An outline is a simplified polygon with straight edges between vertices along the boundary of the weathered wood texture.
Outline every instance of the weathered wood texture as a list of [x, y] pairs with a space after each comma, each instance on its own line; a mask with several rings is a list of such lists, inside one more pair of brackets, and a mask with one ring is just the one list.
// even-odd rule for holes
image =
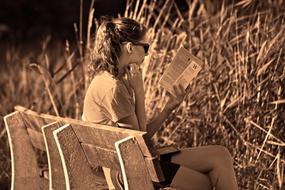
[[111, 149], [108, 149], [100, 147], [82, 143], [81, 145], [85, 153], [90, 165], [94, 168], [101, 166], [109, 168], [113, 168], [117, 170], [120, 170], [120, 166], [117, 157], [117, 152]]
[[133, 190], [150, 190], [154, 189], [153, 184], [146, 165], [143, 155], [137, 142], [134, 137], [130, 136], [117, 142], [115, 144], [118, 154], [122, 171], [124, 171], [123, 173], [124, 185], [126, 190], [128, 189]]
[[[22, 109], [6, 116], [4, 119], [8, 133], [10, 144], [12, 171], [11, 189], [23, 189], [24, 187], [28, 189], [49, 189], [59, 190], [65, 188], [63, 171], [60, 158], [58, 152], [53, 136], [52, 131], [65, 123], [59, 122], [48, 124], [55, 121], [54, 119], [42, 117], [37, 113], [22, 107]], [[52, 171], [53, 175], [49, 172], [49, 179], [44, 178], [43, 172]], [[41, 128], [45, 128], [47, 138], [45, 140]], [[50, 149], [50, 153], [45, 151]], [[46, 169], [48, 165], [49, 170]], [[47, 154], [48, 158], [45, 158]]]
[[[156, 154], [153, 153], [155, 152], [148, 149], [153, 149], [153, 146], [149, 142], [146, 137], [146, 133], [142, 132], [111, 127], [105, 126], [104, 128], [100, 127], [95, 127], [83, 126], [76, 124], [72, 125], [73, 129], [77, 136], [80, 142], [83, 149], [86, 154], [90, 164], [94, 167], [99, 166], [103, 166], [108, 168], [112, 168], [118, 171], [120, 168], [115, 147], [115, 143], [125, 138], [130, 136], [134, 136], [142, 153], [143, 157], [147, 160], [147, 167], [149, 170], [152, 181], [159, 182], [164, 180], [163, 174]], [[152, 163], [155, 162], [155, 164]]]
[[[26, 189], [48, 189], [48, 181], [41, 177], [40, 176], [40, 169], [37, 162], [37, 156], [36, 154], [28, 133], [27, 128], [20, 113], [18, 112], [14, 112], [4, 117], [5, 124], [7, 131], [9, 140], [11, 156], [12, 172], [11, 189], [17, 190], [23, 189], [23, 187]], [[33, 142], [36, 143], [36, 141]]]
[[106, 148], [115, 150], [114, 143], [118, 141], [131, 135], [132, 136], [136, 137], [137, 140], [140, 145], [141, 148], [144, 155], [147, 156], [151, 157], [156, 155], [156, 153], [155, 149], [151, 146], [148, 147], [147, 144], [151, 144], [149, 139], [147, 135], [147, 133], [128, 129], [117, 128], [112, 126], [101, 125], [90, 123], [87, 126], [86, 123], [83, 124], [71, 123], [74, 130], [78, 137], [80, 142], [85, 142], [83, 143], [95, 145], [101, 147], [106, 147]]
[[104, 183], [100, 183], [101, 178], [99, 178], [95, 175], [94, 175], [86, 157], [82, 148], [75, 133], [70, 125], [65, 126], [60, 128], [54, 131], [56, 141], [60, 154], [62, 160], [65, 177], [66, 189], [107, 189]]
[[[94, 177], [86, 177], [80, 181], [76, 176], [86, 176], [90, 175], [91, 167], [103, 166], [117, 170], [121, 170], [121, 167], [118, 158], [115, 146], [115, 143], [127, 137], [133, 136], [135, 139], [136, 149], [140, 151], [143, 165], [147, 172], [146, 179], [151, 182], [151, 180], [157, 182], [163, 181], [164, 179], [157, 156], [157, 152], [153, 147], [151, 141], [145, 132], [137, 131], [128, 129], [118, 128], [111, 126], [101, 125], [83, 121], [68, 118], [64, 118], [43, 114], [37, 114], [37, 113], [22, 107], [16, 107], [15, 109], [27, 114], [31, 117], [31, 115], [36, 118], [40, 117], [43, 120], [51, 122], [58, 121], [62, 123], [70, 124], [70, 126], [64, 129], [60, 128], [53, 134], [58, 134], [58, 143], [59, 148], [62, 150], [61, 154], [65, 161], [64, 165], [66, 166], [65, 171], [69, 179], [72, 179], [72, 183], [68, 180], [71, 184], [70, 189], [77, 189], [73, 187], [82, 187], [79, 185], [89, 178], [92, 179]], [[85, 168], [88, 174], [84, 175], [83, 174], [80, 169], [77, 168]], [[86, 182], [84, 185], [92, 187], [97, 185]], [[67, 130], [69, 135], [63, 135]], [[135, 164], [142, 161], [135, 160]], [[82, 164], [86, 166], [79, 167]], [[134, 154], [139, 155], [136, 151]], [[128, 157], [123, 159], [129, 159]], [[76, 168], [78, 169], [71, 169]]]
[[[135, 137], [140, 145], [142, 151], [145, 156], [153, 157], [153, 156], [157, 155], [157, 151], [153, 148], [152, 143], [146, 132], [142, 132], [133, 130], [120, 128], [116, 128], [112, 126], [102, 125], [84, 121], [68, 118], [64, 118], [51, 115], [43, 114], [39, 114], [35, 112], [20, 106], [16, 106], [15, 109], [26, 115], [30, 117], [41, 118], [36, 120], [38, 121], [43, 120], [49, 123], [56, 121], [60, 121], [66, 123], [72, 124], [72, 126], [79, 139], [79, 141], [87, 144], [91, 144], [100, 146], [105, 144], [106, 141], [114, 143], [117, 141], [127, 137], [131, 135]], [[114, 149], [114, 146], [110, 146], [109, 148]], [[33, 125], [37, 126], [36, 124]]]
[[152, 180], [155, 182], [160, 182], [164, 181], [164, 175], [161, 169], [160, 164], [158, 157], [145, 157], [145, 162], [148, 169], [148, 171]]
[[57, 146], [53, 135], [53, 131], [59, 128], [64, 125], [62, 122], [53, 122], [53, 123], [46, 125], [42, 127], [42, 131], [44, 135], [44, 138], [47, 152], [49, 171], [49, 188], [54, 190], [58, 190], [65, 189], [65, 183], [64, 174], [62, 166], [61, 160]]
[[[61, 151], [62, 161], [64, 159], [66, 182], [70, 184], [70, 189], [85, 188], [92, 188], [93, 184], [87, 181], [93, 181], [92, 179], [91, 168], [99, 166], [110, 168], [113, 170], [122, 171], [123, 174], [126, 174], [126, 180], [130, 189], [153, 189], [152, 181], [158, 182], [164, 180], [163, 174], [160, 167], [157, 157], [146, 157], [139, 146], [144, 142], [139, 143], [136, 141], [136, 137], [132, 137], [133, 139], [129, 142], [123, 142], [116, 148], [115, 144], [121, 141], [126, 134], [122, 135], [122, 131], [126, 133], [125, 129], [113, 131], [107, 131], [112, 134], [106, 139], [99, 137], [102, 133], [107, 133], [105, 128], [93, 126], [93, 127], [84, 126], [76, 124], [77, 125], [71, 125], [54, 131], [54, 135], [58, 142], [58, 147]], [[92, 136], [96, 139], [102, 138], [101, 139], [104, 143], [92, 142]], [[120, 150], [121, 163], [125, 163], [121, 166], [118, 155], [118, 150]], [[134, 133], [132, 132], [126, 138], [130, 137]], [[79, 176], [84, 176], [84, 179], [83, 179]], [[147, 144], [143, 145], [147, 148]]]
[[37, 131], [37, 130], [30, 128], [27, 127], [26, 129], [32, 144], [35, 148], [45, 151], [45, 145], [43, 137], [43, 134], [42, 133]]

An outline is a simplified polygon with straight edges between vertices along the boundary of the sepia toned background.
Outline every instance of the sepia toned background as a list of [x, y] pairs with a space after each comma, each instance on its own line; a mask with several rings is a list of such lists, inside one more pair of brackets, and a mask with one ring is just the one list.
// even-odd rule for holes
[[[12, 112], [15, 105], [21, 105], [39, 112], [53, 114], [58, 110], [61, 116], [80, 119], [84, 94], [89, 81], [86, 65], [89, 60], [89, 54], [92, 50], [94, 35], [99, 22], [98, 18], [103, 15], [132, 17], [148, 27], [148, 36], [152, 42], [150, 52], [143, 65], [143, 71], [146, 94], [146, 107], [149, 119], [165, 104], [165, 92], [157, 83], [179, 46], [183, 45], [204, 62], [205, 66], [190, 86], [191, 91], [182, 104], [171, 116], [153, 140], [156, 145], [176, 144], [180, 147], [191, 147], [214, 144], [225, 145], [234, 157], [234, 165], [241, 190], [284, 189], [285, 157], [285, 46], [285, 0], [245, 0], [237, 1], [179, 0], [153, 1], [147, 0], [135, 1], [113, 0], [68, 0], [54, 1], [18, 0], [0, 0], [0, 150], [0, 189], [9, 189], [11, 172], [9, 146], [3, 116]], [[52, 104], [44, 83], [50, 77], [53, 83], [48, 86], [52, 91], [53, 97], [57, 103], [55, 108]], [[45, 71], [39, 73], [39, 68]]]

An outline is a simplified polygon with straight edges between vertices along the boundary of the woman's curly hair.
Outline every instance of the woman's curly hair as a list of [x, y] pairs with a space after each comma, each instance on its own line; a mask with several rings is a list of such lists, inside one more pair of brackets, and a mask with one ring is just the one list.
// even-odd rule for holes
[[132, 19], [128, 18], [120, 17], [122, 18], [109, 19], [111, 18], [104, 18], [96, 33], [95, 44], [94, 48], [91, 53], [91, 60], [88, 64], [88, 69], [91, 81], [97, 72], [105, 70], [112, 74], [115, 78], [118, 74], [118, 67], [119, 57], [121, 54], [121, 46], [122, 42], [126, 42], [130, 41], [133, 42], [140, 41], [144, 36], [146, 32], [146, 28], [143, 25]]

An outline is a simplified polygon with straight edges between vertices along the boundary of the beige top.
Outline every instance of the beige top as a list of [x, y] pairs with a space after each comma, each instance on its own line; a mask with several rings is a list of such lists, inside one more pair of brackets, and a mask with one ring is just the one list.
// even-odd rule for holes
[[114, 125], [119, 120], [130, 115], [135, 114], [135, 107], [134, 100], [132, 95], [133, 93], [126, 80], [119, 80], [115, 78], [109, 73], [106, 71], [99, 73], [95, 76], [87, 90], [84, 101], [83, 112], [83, 118], [84, 120], [96, 123], [110, 125]]

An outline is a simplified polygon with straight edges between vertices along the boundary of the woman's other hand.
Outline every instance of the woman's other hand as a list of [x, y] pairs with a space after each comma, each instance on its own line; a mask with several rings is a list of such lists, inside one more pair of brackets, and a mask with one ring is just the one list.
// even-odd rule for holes
[[139, 67], [136, 63], [133, 63], [129, 65], [129, 68], [126, 68], [126, 70], [128, 81], [130, 85], [133, 89], [135, 93], [144, 93], [143, 82], [142, 73]]
[[169, 93], [169, 98], [165, 106], [165, 109], [169, 110], [170, 111], [171, 111], [178, 107], [182, 102], [184, 98], [188, 93], [184, 88], [182, 85], [174, 85], [173, 89], [176, 94], [176, 96], [173, 95]]

